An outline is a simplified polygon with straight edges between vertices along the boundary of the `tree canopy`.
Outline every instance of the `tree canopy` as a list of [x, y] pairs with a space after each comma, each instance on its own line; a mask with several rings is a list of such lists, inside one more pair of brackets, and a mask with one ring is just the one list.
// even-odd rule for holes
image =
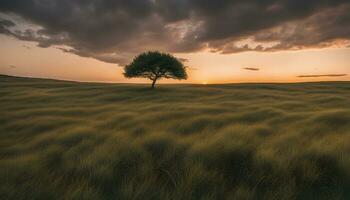
[[149, 51], [151, 52], [146, 52], [139, 55], [134, 58], [132, 62], [124, 67], [124, 76], [127, 78], [132, 78], [136, 77], [147, 78], [152, 81], [152, 88], [154, 88], [156, 81], [163, 78], [170, 79], [175, 79], [179, 80], [183, 79], [187, 79], [187, 73], [185, 67], [180, 60], [169, 54], [156, 51]]

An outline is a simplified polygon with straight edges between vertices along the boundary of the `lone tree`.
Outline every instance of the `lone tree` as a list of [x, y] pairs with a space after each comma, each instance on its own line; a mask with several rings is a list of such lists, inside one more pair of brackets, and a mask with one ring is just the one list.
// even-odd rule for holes
[[178, 59], [171, 55], [155, 51], [153, 52], [149, 52], [143, 53], [134, 58], [133, 62], [124, 67], [124, 76], [127, 78], [141, 77], [150, 79], [152, 82], [151, 88], [154, 88], [157, 80], [164, 78], [181, 80], [182, 79], [187, 79], [187, 75], [186, 70], [184, 66]]

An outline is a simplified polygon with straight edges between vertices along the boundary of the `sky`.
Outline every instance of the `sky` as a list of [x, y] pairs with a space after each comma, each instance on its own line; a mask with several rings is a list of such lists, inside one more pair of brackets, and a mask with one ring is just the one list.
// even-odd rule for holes
[[163, 83], [198, 83], [202, 84], [246, 82], [297, 82], [320, 81], [350, 81], [350, 0], [344, 0], [224, 0], [1, 0], [0, 7], [0, 74], [19, 76], [49, 78], [78, 81], [136, 83], [149, 81], [141, 79], [127, 79], [123, 77], [123, 66], [131, 62], [134, 57], [142, 52], [156, 50], [172, 54], [183, 61], [188, 68], [189, 79], [184, 81], [162, 80]]

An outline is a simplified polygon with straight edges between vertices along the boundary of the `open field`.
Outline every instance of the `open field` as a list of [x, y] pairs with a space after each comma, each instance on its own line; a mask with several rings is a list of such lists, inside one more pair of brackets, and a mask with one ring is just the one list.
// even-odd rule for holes
[[185, 199], [350, 199], [350, 82], [283, 84], [180, 85], [162, 85], [154, 91], [148, 89], [148, 85], [80, 83], [39, 79], [17, 78], [0, 75], [0, 199]]

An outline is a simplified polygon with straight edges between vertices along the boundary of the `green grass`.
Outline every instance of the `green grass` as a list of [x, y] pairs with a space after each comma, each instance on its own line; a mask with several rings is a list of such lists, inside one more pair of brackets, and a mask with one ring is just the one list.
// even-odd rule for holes
[[350, 82], [282, 84], [175, 85], [161, 85], [154, 91], [149, 90], [147, 85], [83, 83], [0, 76], [0, 199], [7, 199], [160, 199], [302, 199], [350, 199]]

